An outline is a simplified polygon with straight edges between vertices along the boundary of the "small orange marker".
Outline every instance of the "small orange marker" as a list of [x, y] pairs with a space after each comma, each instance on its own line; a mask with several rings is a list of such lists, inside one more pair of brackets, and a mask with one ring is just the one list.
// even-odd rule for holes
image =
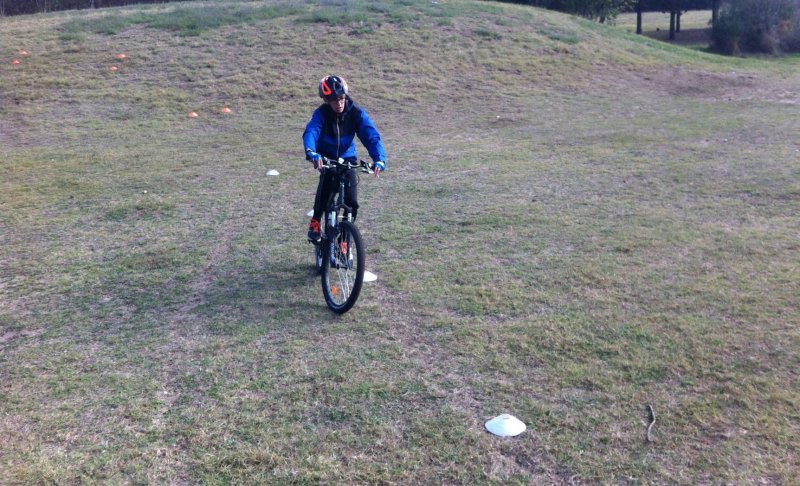
[[19, 55], [23, 56], [27, 56], [29, 53], [25, 50], [20, 50], [19, 53]]
[[232, 113], [232, 111], [231, 109], [227, 107], [223, 107], [221, 110], [222, 113], [228, 113], [226, 114]]
[[110, 69], [112, 71], [117, 71], [118, 69], [118, 67], [116, 66], [111, 66]]
[[191, 118], [197, 118], [199, 115], [195, 112], [191, 112], [187, 115]]
[[119, 53], [121, 54], [117, 54], [116, 58], [121, 60], [126, 58], [126, 55], [123, 53]]
[[17, 65], [21, 63], [18, 59], [14, 59], [12, 62], [13, 65]]

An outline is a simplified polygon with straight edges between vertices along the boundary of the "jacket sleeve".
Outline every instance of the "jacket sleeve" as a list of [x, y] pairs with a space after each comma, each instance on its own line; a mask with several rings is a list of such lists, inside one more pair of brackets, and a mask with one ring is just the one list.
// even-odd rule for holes
[[386, 154], [382, 143], [380, 134], [366, 111], [361, 110], [361, 119], [357, 131], [358, 138], [367, 150], [373, 162], [382, 161], [386, 162]]
[[308, 159], [307, 153], [309, 149], [312, 151], [317, 152], [317, 141], [318, 141], [323, 128], [324, 122], [323, 117], [319, 109], [314, 111], [314, 112], [303, 133], [304, 153]]

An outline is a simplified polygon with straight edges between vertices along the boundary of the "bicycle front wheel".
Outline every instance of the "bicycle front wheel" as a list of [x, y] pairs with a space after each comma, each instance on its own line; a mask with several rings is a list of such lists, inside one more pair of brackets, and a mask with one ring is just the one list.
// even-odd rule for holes
[[339, 224], [335, 230], [334, 238], [326, 241], [324, 252], [325, 256], [321, 278], [322, 286], [326, 302], [330, 309], [340, 314], [348, 311], [355, 303], [358, 298], [363, 283], [365, 260], [365, 251], [362, 238], [356, 226], [350, 222], [344, 221]]

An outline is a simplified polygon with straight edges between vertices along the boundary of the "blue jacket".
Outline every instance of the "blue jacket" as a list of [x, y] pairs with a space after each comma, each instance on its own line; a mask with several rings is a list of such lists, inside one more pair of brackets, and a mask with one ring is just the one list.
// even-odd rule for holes
[[362, 144], [366, 147], [373, 162], [386, 161], [386, 156], [379, 132], [366, 112], [360, 107], [348, 96], [343, 113], [338, 116], [327, 104], [323, 104], [315, 110], [303, 134], [304, 148], [330, 158], [357, 159], [355, 137], [357, 135]]

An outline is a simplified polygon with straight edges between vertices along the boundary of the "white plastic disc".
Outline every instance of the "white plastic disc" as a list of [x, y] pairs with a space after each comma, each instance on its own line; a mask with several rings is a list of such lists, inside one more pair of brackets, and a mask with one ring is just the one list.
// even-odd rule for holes
[[280, 173], [276, 170], [272, 169], [273, 170], [269, 170], [267, 173], [268, 176], [278, 176], [279, 174]]
[[377, 275], [374, 274], [368, 271], [365, 271], [363, 281], [366, 282], [372, 282], [377, 280]]
[[514, 416], [507, 414], [502, 414], [484, 423], [488, 431], [495, 435], [503, 437], [509, 437], [518, 435], [526, 430], [526, 425]]
[[311, 210], [307, 213], [308, 218], [309, 217], [312, 217], [314, 213], [313, 209]]

